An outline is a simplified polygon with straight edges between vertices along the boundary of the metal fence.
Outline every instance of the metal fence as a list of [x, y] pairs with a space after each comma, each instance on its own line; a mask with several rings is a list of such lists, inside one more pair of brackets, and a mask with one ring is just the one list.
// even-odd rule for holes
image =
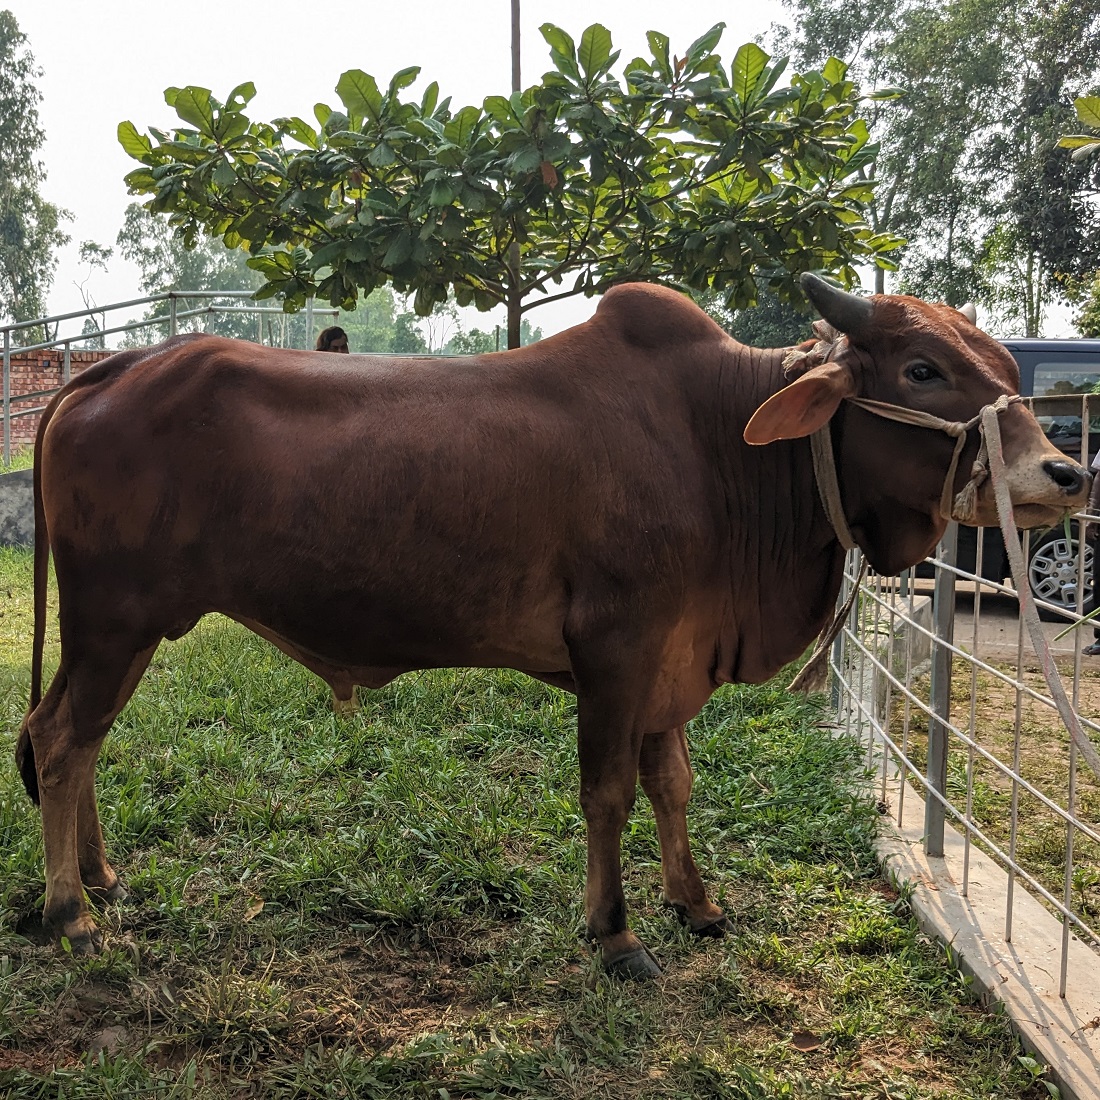
[[[11, 465], [12, 421], [41, 414], [49, 398], [70, 379], [72, 351], [108, 349], [112, 346], [132, 346], [152, 343], [185, 330], [207, 329], [213, 318], [231, 316], [255, 320], [255, 342], [279, 346], [312, 347], [315, 318], [324, 317], [330, 324], [339, 311], [331, 307], [316, 308], [311, 298], [300, 314], [286, 314], [281, 308], [256, 304], [252, 291], [166, 291], [168, 292], [0, 327], [2, 354], [2, 464]], [[60, 350], [62, 357], [60, 386], [19, 393], [14, 392], [12, 358], [46, 350]], [[148, 312], [146, 317], [110, 323], [108, 319], [144, 307]]]
[[[952, 524], [930, 565], [933, 577], [906, 575], [901, 578], [868, 576], [831, 654], [835, 703], [840, 723], [865, 741], [881, 807], [902, 828], [920, 814], [925, 854], [943, 856], [947, 831], [956, 830], [963, 840], [958, 892], [964, 897], [988, 885], [970, 880], [971, 849], [976, 845], [1000, 864], [1008, 877], [1001, 934], [1005, 943], [1013, 943], [1016, 891], [1021, 888], [1040, 900], [1061, 924], [1057, 992], [1065, 996], [1071, 938], [1100, 949], [1100, 778], [1083, 764], [1038, 670], [1039, 660], [1025, 632], [1014, 587], [982, 576], [987, 540], [978, 537], [973, 569], [957, 565], [958, 527]], [[1087, 735], [1100, 745], [1100, 658], [1084, 657], [1081, 649], [1094, 639], [1090, 622], [1079, 626], [1088, 590], [1084, 556], [1076, 553], [1076, 608], [1042, 601], [1048, 622], [1044, 631]], [[847, 565], [843, 599], [858, 580], [859, 553], [853, 550]], [[1087, 544], [1094, 521], [1084, 513], [1074, 518]]]

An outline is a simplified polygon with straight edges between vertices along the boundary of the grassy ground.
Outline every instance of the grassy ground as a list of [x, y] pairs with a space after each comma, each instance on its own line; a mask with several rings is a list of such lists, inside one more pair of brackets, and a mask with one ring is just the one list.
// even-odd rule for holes
[[[968, 729], [973, 704], [976, 742], [1003, 762], [1012, 763], [1015, 751], [1016, 693], [1012, 686], [982, 670], [972, 679], [970, 665], [958, 658], [952, 671], [951, 720], [962, 729]], [[1025, 696], [1020, 705], [1019, 774], [1062, 808], [1068, 805], [1069, 777], [1069, 736], [1056, 711]], [[1066, 825], [1036, 797], [1019, 787], [1016, 859], [1059, 899], [1063, 896], [1066, 847]], [[981, 830], [1007, 852], [1009, 848], [1013, 781], [978, 755], [973, 762], [972, 813]], [[1078, 914], [1093, 928], [1100, 928], [1100, 845], [1079, 834], [1075, 835], [1071, 903]], [[1100, 828], [1100, 780], [1081, 762], [1076, 773], [1075, 808], [1078, 819]], [[969, 754], [966, 746], [953, 739], [948, 754], [948, 792], [957, 807], [966, 807]], [[1078, 706], [1081, 714], [1095, 715], [1100, 707], [1100, 672], [1086, 667], [1080, 676]], [[921, 711], [910, 708], [910, 756], [921, 769], [927, 760], [927, 718]], [[1021, 673], [1022, 682], [1045, 695], [1049, 692], [1040, 670], [1032, 666]], [[891, 725], [896, 738], [902, 735], [904, 711], [899, 700], [893, 708]], [[913, 684], [914, 693], [927, 700], [928, 679], [923, 677]], [[1015, 665], [998, 665], [1008, 675], [1015, 677]]]
[[[124, 1097], [582, 1098], [1046, 1097], [1003, 1020], [974, 1004], [966, 983], [920, 935], [903, 899], [878, 876], [871, 852], [876, 811], [851, 785], [861, 752], [828, 728], [819, 705], [787, 696], [777, 684], [720, 691], [690, 730], [697, 778], [690, 823], [705, 876], [738, 925], [723, 941], [695, 941], [660, 907], [656, 831], [643, 797], [624, 839], [627, 889], [634, 925], [665, 966], [664, 978], [644, 985], [607, 979], [579, 938], [585, 834], [577, 800], [572, 698], [513, 673], [445, 672], [407, 676], [367, 698], [360, 715], [336, 720], [320, 682], [232, 623], [210, 618], [184, 640], [163, 647], [106, 745], [98, 771], [108, 848], [131, 891], [130, 901], [101, 914], [109, 949], [96, 959], [73, 959], [35, 940], [43, 877], [37, 816], [10, 765], [0, 769], [0, 1092], [14, 1099]], [[0, 551], [0, 736], [6, 753], [26, 703], [30, 620], [29, 554]]]
[[0, 473], [33, 468], [33, 448], [30, 446], [20, 448], [14, 448], [11, 454], [11, 461], [9, 465], [5, 466], [0, 461]]

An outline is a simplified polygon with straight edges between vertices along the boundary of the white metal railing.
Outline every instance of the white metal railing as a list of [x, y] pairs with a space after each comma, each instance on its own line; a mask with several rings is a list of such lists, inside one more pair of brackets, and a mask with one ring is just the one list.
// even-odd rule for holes
[[[185, 291], [172, 291], [86, 309], [0, 326], [2, 349], [2, 460], [5, 467], [11, 463], [12, 421], [40, 414], [45, 406], [39, 402], [49, 398], [71, 379], [71, 351], [105, 349], [107, 337], [148, 330], [162, 338], [177, 334], [182, 323], [193, 323], [200, 318], [237, 314], [257, 319], [257, 342], [265, 343], [264, 320], [268, 320], [267, 342], [288, 346], [312, 346], [314, 320], [317, 315], [335, 319], [339, 311], [332, 307], [316, 307], [311, 298], [301, 314], [287, 314], [279, 307], [256, 304], [252, 291]], [[59, 348], [63, 354], [60, 386], [14, 394], [12, 356]], [[154, 316], [108, 325], [108, 314], [166, 303], [165, 311]], [[43, 330], [41, 340], [30, 335], [37, 329]]]
[[[934, 582], [869, 576], [832, 652], [834, 699], [841, 723], [865, 741], [881, 799], [900, 827], [905, 821], [907, 791], [924, 796], [923, 844], [927, 856], [943, 856], [947, 821], [963, 835], [964, 851], [960, 893], [964, 898], [974, 886], [969, 873], [971, 845], [977, 844], [1006, 870], [1008, 883], [1003, 938], [1011, 943], [1016, 884], [1043, 901], [1062, 923], [1058, 992], [1065, 996], [1070, 936], [1100, 949], [1100, 778], [1084, 766], [1047, 690], [1035, 673], [1036, 656], [1026, 635], [1011, 586], [983, 578], [983, 539], [978, 537], [974, 570], [961, 569], [956, 562], [957, 526], [952, 524], [934, 560]], [[1088, 624], [1063, 639], [1058, 656], [1064, 678], [1072, 680], [1071, 700], [1086, 734], [1100, 746], [1100, 661], [1094, 669], [1080, 651], [1094, 635]], [[1086, 585], [1078, 583], [1076, 610], [1048, 603], [1041, 606], [1066, 622], [1047, 627], [1048, 639], [1080, 620]], [[844, 598], [858, 578], [858, 550], [847, 563]], [[1096, 519], [1082, 512], [1074, 518], [1084, 541]], [[979, 704], [982, 695], [992, 696], [992, 703]]]

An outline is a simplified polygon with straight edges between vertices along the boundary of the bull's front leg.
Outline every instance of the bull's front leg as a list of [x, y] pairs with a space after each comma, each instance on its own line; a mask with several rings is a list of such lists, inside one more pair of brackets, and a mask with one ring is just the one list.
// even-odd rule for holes
[[580, 799], [588, 834], [587, 875], [585, 895], [586, 935], [600, 946], [605, 967], [611, 972], [630, 977], [649, 977], [661, 974], [660, 965], [640, 940], [628, 927], [621, 866], [621, 836], [634, 804], [641, 736], [632, 736], [623, 726], [623, 717], [605, 709], [597, 701], [581, 696], [578, 700], [578, 740], [581, 788]]
[[660, 844], [664, 900], [677, 911], [691, 931], [698, 935], [719, 936], [729, 929], [730, 924], [722, 909], [710, 901], [690, 849], [685, 814], [693, 781], [684, 727], [678, 726], [668, 730], [646, 735], [641, 748], [639, 773], [642, 786], [653, 807]]

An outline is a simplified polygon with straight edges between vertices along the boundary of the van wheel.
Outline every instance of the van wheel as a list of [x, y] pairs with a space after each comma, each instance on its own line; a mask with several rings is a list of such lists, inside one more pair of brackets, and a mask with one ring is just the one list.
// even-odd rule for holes
[[[1078, 557], [1080, 543], [1077, 523], [1072, 521], [1068, 540], [1063, 525], [1053, 528], [1031, 541], [1028, 565], [1028, 580], [1032, 595], [1037, 599], [1062, 608], [1072, 616], [1077, 611], [1077, 592], [1079, 576]], [[1094, 554], [1092, 545], [1087, 542], [1084, 546], [1084, 607], [1086, 612], [1090, 609], [1093, 593]], [[1069, 618], [1038, 605], [1039, 617], [1045, 621], [1069, 622]]]

